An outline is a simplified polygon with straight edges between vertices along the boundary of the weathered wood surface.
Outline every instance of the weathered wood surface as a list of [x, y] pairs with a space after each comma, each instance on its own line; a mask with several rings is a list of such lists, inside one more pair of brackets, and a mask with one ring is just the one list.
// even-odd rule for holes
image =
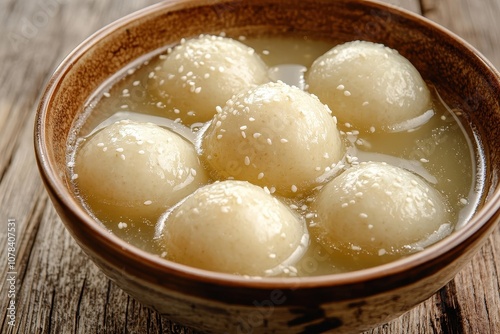
[[[110, 281], [90, 262], [64, 228], [51, 205], [40, 180], [34, 159], [32, 137], [34, 112], [39, 95], [50, 74], [66, 54], [82, 40], [101, 27], [115, 19], [157, 1], [151, 0], [132, 1], [22, 0], [1, 0], [0, 5], [0, 221], [1, 286], [0, 299], [0, 332], [8, 333], [190, 333], [191, 331], [169, 322], [129, 297]], [[373, 329], [370, 333], [500, 333], [500, 229], [497, 229], [473, 261], [460, 272], [454, 280], [431, 298], [401, 317], [379, 328]], [[500, 0], [387, 0], [392, 3], [422, 14], [454, 31], [480, 50], [496, 67], [500, 69]], [[16, 294], [16, 326], [9, 326], [8, 307], [7, 225], [9, 219], [15, 220], [17, 229]]]

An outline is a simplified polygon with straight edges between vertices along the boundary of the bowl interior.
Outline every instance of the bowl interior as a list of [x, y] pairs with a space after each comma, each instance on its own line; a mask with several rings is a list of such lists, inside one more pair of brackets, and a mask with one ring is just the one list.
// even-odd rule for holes
[[[182, 38], [200, 34], [225, 32], [228, 36], [295, 35], [339, 43], [359, 39], [381, 43], [397, 50], [412, 62], [425, 79], [433, 83], [445, 101], [468, 116], [485, 155], [486, 164], [485, 189], [479, 210], [468, 225], [436, 245], [420, 253], [390, 264], [353, 273], [303, 279], [299, 282], [264, 280], [257, 284], [275, 286], [297, 285], [339, 285], [378, 279], [382, 290], [383, 277], [416, 266], [421, 266], [457, 247], [466, 240], [493, 226], [488, 221], [495, 213], [499, 205], [500, 129], [500, 75], [487, 61], [465, 42], [429, 21], [408, 12], [376, 2], [364, 1], [291, 0], [284, 2], [279, 0], [228, 1], [199, 0], [195, 1], [167, 1], [148, 8], [118, 21], [95, 34], [83, 43], [63, 62], [54, 75], [40, 103], [35, 134], [37, 156], [42, 175], [53, 200], [68, 227], [85, 250], [94, 253], [90, 246], [93, 239], [102, 241], [98, 244], [111, 249], [110, 254], [121, 254], [136, 264], [139, 272], [149, 265], [152, 279], [159, 272], [206, 280], [222, 280], [225, 284], [240, 285], [255, 285], [233, 276], [206, 272], [163, 261], [122, 242], [92, 221], [72, 192], [67, 169], [68, 140], [73, 122], [82, 113], [84, 104], [96, 89], [113, 74], [134, 60], [162, 46], [178, 42]], [[439, 270], [430, 266], [422, 269]], [[421, 269], [421, 275], [426, 275], [426, 271]]]

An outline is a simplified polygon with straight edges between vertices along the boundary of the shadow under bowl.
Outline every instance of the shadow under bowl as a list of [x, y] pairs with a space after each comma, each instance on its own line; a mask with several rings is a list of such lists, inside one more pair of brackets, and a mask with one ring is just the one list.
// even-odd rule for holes
[[[428, 20], [404, 10], [377, 2], [354, 0], [260, 0], [248, 1], [180, 0], [162, 2], [121, 19], [104, 28], [85, 41], [68, 56], [54, 73], [40, 102], [35, 124], [35, 149], [40, 172], [51, 199], [64, 224], [81, 247], [109, 278], [139, 301], [152, 307], [172, 320], [206, 332], [255, 333], [301, 333], [333, 331], [344, 332], [363, 330], [388, 321], [407, 311], [442, 288], [473, 256], [496, 225], [499, 216], [500, 122], [500, 75], [482, 56], [463, 40]], [[484, 155], [485, 172], [484, 189], [479, 206], [468, 224], [443, 240], [421, 252], [400, 260], [368, 269], [341, 274], [302, 278], [268, 278], [249, 280], [238, 276], [205, 271], [167, 261], [128, 244], [111, 234], [90, 217], [73, 192], [67, 168], [68, 142], [74, 120], [83, 112], [83, 107], [93, 92], [108, 78], [134, 60], [160, 47], [178, 42], [181, 38], [206, 33], [218, 34], [223, 31], [229, 36], [296, 35], [338, 43], [359, 39], [381, 43], [397, 50], [412, 62], [426, 80], [432, 82], [444, 100], [451, 106], [462, 111], [469, 119]]]

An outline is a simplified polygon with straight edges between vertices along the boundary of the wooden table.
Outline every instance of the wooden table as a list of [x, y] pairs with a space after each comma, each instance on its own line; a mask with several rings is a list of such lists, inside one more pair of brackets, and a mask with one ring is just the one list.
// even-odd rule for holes
[[[6, 333], [186, 333], [192, 332], [168, 321], [135, 301], [107, 279], [83, 253], [62, 225], [51, 204], [43, 187], [34, 159], [32, 134], [34, 114], [38, 98], [50, 74], [65, 55], [87, 36], [106, 24], [126, 14], [156, 2], [152, 0], [100, 1], [92, 0], [1, 0], [0, 5], [0, 223], [1, 266], [0, 331]], [[463, 269], [454, 280], [429, 299], [401, 317], [381, 327], [374, 329], [370, 333], [500, 333], [500, 227], [495, 232], [470, 264]], [[500, 0], [386, 0], [421, 14], [445, 26], [464, 38], [481, 51], [496, 67], [500, 69]], [[15, 225], [17, 232], [17, 253], [15, 266], [9, 269], [7, 253], [7, 229]], [[9, 326], [8, 312], [10, 283], [15, 287], [15, 326]], [[10, 271], [17, 271], [16, 281], [8, 280]]]

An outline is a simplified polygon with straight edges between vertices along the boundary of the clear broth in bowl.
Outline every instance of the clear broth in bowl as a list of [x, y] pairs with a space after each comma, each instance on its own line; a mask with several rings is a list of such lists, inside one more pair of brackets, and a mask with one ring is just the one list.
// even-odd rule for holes
[[[460, 110], [455, 110], [441, 99], [438, 92], [428, 83], [433, 99], [433, 115], [423, 124], [410, 130], [390, 133], [358, 131], [348, 123], [337, 125], [348, 145], [348, 163], [358, 163], [364, 161], [382, 161], [408, 170], [423, 178], [443, 195], [449, 205], [455, 230], [466, 224], [476, 208], [480, 194], [483, 174], [481, 150], [475, 139], [474, 134]], [[128, 119], [140, 122], [151, 122], [170, 129], [196, 145], [205, 123], [196, 123], [185, 126], [177, 113], [166, 108], [156, 95], [149, 93], [159, 84], [158, 69], [167, 52], [166, 47], [140, 59], [115, 75], [99, 88], [88, 102], [82, 117], [74, 125], [68, 153], [68, 169], [73, 180], [77, 180], [74, 170], [74, 158], [82, 139], [91, 136], [98, 130], [119, 120]], [[334, 46], [330, 43], [299, 37], [283, 37], [249, 38], [239, 37], [238, 40], [254, 49], [271, 69], [272, 77], [303, 88], [303, 73], [316, 59]], [[447, 231], [437, 232], [435, 236], [405, 254], [381, 254], [377, 257], [367, 256], [354, 247], [349, 251], [324, 247], [312, 237], [305, 255], [292, 267], [284, 270], [283, 276], [310, 276], [345, 272], [369, 267], [389, 262], [417, 251], [445, 236]], [[132, 245], [165, 258], [165, 252], [157, 237], [157, 221], [148, 219], [131, 219], [123, 216], [118, 220], [107, 213], [105, 206], [95, 205], [91, 207], [81, 198], [83, 204], [92, 216], [111, 232]], [[315, 192], [296, 198], [279, 198], [305, 219], [310, 229], [315, 229], [309, 207], [315, 196]], [[79, 193], [76, 181], [74, 190]]]

